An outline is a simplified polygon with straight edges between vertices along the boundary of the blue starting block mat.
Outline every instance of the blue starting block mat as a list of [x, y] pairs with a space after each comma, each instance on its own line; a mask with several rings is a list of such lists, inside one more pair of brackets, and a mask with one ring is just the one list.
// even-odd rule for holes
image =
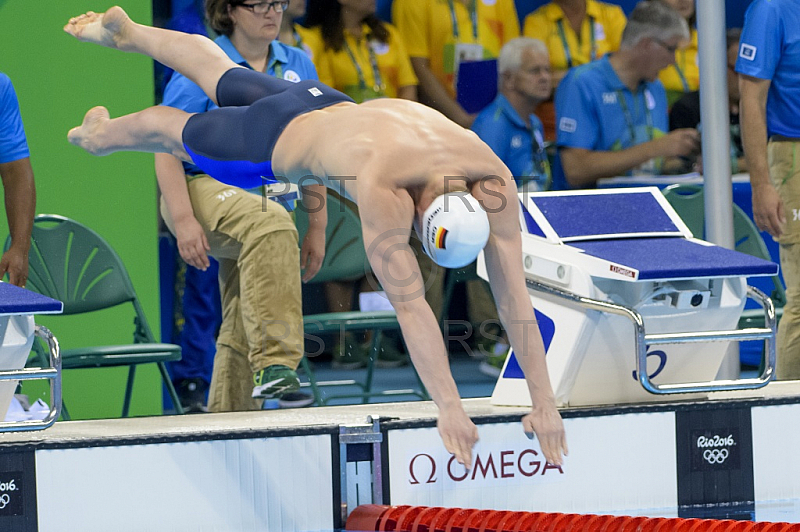
[[63, 303], [45, 296], [16, 286], [5, 282], [0, 282], [0, 316], [13, 315], [46, 314], [54, 314], [63, 312]]
[[691, 279], [744, 276], [748, 277], [775, 275], [778, 270], [777, 264], [694, 239], [690, 231], [658, 189], [654, 187], [649, 188], [549, 192], [521, 195], [523, 232], [555, 246], [548, 251], [543, 248], [539, 251], [541, 257], [570, 250], [577, 255], [574, 260], [594, 276], [616, 278], [626, 278], [631, 281]]
[[571, 195], [538, 195], [530, 197], [530, 201], [542, 214], [552, 229], [562, 242], [579, 241], [601, 238], [656, 235], [665, 236], [685, 236], [679, 224], [664, 208], [663, 202], [649, 188], [644, 191], [630, 192], [613, 191], [584, 193]]
[[777, 264], [755, 257], [717, 246], [681, 238], [640, 238], [632, 239], [598, 240], [575, 243], [575, 247], [594, 257], [625, 266], [637, 271], [639, 280], [681, 279], [773, 275], [777, 274], [778, 268]]

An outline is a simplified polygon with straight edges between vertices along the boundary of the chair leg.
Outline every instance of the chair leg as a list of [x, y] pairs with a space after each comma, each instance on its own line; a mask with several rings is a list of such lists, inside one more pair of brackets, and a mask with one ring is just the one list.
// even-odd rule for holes
[[129, 368], [123, 407], [122, 414], [122, 418], [128, 417], [129, 413], [133, 384], [134, 383], [136, 366], [132, 364]]
[[366, 378], [363, 385], [364, 398], [362, 402], [365, 404], [369, 402], [369, 396], [372, 392], [372, 384], [374, 371], [379, 355], [382, 337], [382, 331], [376, 330], [373, 334], [369, 355]]
[[185, 413], [177, 393], [171, 380], [165, 365], [163, 362], [158, 362], [157, 365], [161, 374], [162, 379], [175, 408], [176, 413], [180, 415]]
[[62, 398], [61, 411], [61, 417], [63, 421], [70, 421], [71, 417], [68, 411], [65, 401]]
[[412, 369], [419, 386], [419, 391], [420, 389], [419, 395], [422, 400], [431, 400], [431, 398], [415, 367], [414, 368], [412, 364]]

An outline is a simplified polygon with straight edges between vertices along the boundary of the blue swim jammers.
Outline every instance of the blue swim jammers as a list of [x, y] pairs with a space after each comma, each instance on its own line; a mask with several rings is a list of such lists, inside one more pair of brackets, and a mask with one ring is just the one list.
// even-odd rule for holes
[[232, 68], [222, 75], [217, 85], [217, 98], [220, 108], [191, 116], [183, 130], [182, 139], [185, 148], [195, 164], [207, 174], [224, 183], [243, 188], [254, 188], [262, 185], [267, 178], [274, 177], [271, 166], [271, 159], [274, 147], [281, 134], [290, 121], [302, 114], [343, 102], [354, 102], [351, 98], [317, 81], [308, 80], [294, 83], [245, 68]]

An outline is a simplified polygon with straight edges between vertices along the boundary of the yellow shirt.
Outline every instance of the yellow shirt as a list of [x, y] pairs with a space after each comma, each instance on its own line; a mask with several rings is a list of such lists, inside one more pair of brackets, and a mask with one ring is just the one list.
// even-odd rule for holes
[[[412, 58], [424, 58], [429, 60], [431, 69], [443, 86], [454, 96], [455, 44], [481, 44], [483, 59], [497, 58], [504, 43], [519, 36], [519, 25], [514, 0], [474, 0], [475, 9], [474, 16], [477, 21], [477, 32], [473, 24], [472, 0], [394, 0], [392, 19], [407, 46], [409, 54]], [[454, 15], [456, 20], [456, 28], [452, 27]]]
[[[573, 29], [560, 6], [551, 2], [542, 6], [525, 18], [523, 36], [540, 39], [545, 43], [549, 51], [552, 70], [565, 70], [571, 67], [585, 64], [606, 54], [618, 50], [627, 20], [621, 7], [594, 0], [586, 0], [586, 15], [582, 23], [580, 39]], [[593, 18], [594, 27], [590, 24]]]
[[[402, 39], [393, 25], [385, 24], [390, 36], [386, 44], [376, 40], [357, 39], [345, 30], [345, 41], [347, 46], [336, 52], [325, 47], [320, 28], [300, 29], [303, 44], [307, 46], [321, 82], [352, 97], [358, 102], [380, 96], [397, 97], [399, 88], [419, 84], [411, 65], [409, 57]], [[369, 33], [369, 27], [365, 24], [362, 28], [362, 36]], [[374, 58], [378, 73], [376, 77], [371, 58]], [[355, 63], [348, 52], [348, 48], [352, 53]]]
[[685, 49], [676, 51], [676, 63], [668, 67], [660, 72], [659, 78], [667, 91], [668, 101], [670, 106], [686, 92], [691, 92], [699, 89], [698, 42], [698, 35], [696, 29], [692, 29], [690, 43]]

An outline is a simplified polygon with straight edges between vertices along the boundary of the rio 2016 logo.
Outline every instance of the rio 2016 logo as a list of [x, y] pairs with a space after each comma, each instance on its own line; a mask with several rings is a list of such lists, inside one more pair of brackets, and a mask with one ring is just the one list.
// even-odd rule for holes
[[710, 436], [701, 435], [696, 439], [696, 449], [703, 449], [702, 457], [710, 464], [723, 464], [731, 453], [728, 448], [737, 445], [732, 433], [727, 436], [716, 435]]

